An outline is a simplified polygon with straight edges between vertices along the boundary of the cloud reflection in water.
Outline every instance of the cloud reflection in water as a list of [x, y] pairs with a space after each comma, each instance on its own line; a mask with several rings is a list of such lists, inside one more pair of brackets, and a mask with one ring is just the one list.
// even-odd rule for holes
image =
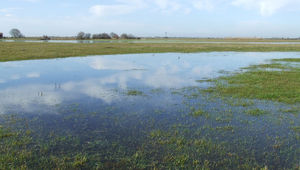
[[140, 88], [144, 89], [163, 88], [167, 89], [172, 88], [179, 88], [187, 86], [199, 85], [194, 81], [204, 78], [208, 78], [217, 76], [219, 70], [232, 71], [250, 64], [260, 63], [267, 59], [274, 58], [297, 57], [298, 53], [265, 53], [236, 53], [229, 52], [225, 53], [212, 53], [182, 54], [172, 53], [151, 55], [153, 54], [116, 55], [80, 58], [72, 58], [56, 60], [38, 60], [32, 61], [0, 63], [0, 70], [6, 73], [0, 76], [0, 113], [10, 113], [14, 111], [30, 112], [35, 113], [46, 112], [44, 108], [48, 109], [56, 105], [72, 101], [79, 101], [84, 98], [88, 97], [95, 100], [100, 100], [105, 103], [117, 102], [122, 101], [122, 96], [117, 90], [124, 91], [131, 89]]

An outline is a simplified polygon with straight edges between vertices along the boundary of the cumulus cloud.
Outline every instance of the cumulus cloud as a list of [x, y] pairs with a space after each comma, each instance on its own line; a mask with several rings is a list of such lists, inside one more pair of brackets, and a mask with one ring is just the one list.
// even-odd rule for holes
[[167, 13], [171, 12], [176, 11], [184, 7], [183, 6], [181, 3], [175, 1], [167, 0], [155, 0], [153, 1], [156, 6], [157, 7], [164, 12], [169, 12]]
[[129, 1], [121, 0], [116, 0], [113, 4], [109, 5], [95, 5], [90, 8], [91, 13], [97, 16], [117, 15], [121, 15], [128, 14], [134, 12], [139, 9], [155, 9], [160, 11], [164, 13], [171, 13], [176, 11], [181, 11], [185, 13], [190, 13], [192, 9], [201, 10], [212, 10], [216, 8], [222, 8], [227, 5], [231, 5], [240, 7], [248, 9], [254, 9], [259, 11], [261, 15], [265, 16], [269, 16], [275, 13], [281, 9], [287, 7], [291, 7], [299, 5], [300, 3], [298, 0], [192, 0], [188, 1], [176, 0], [152, 0], [154, 1], [146, 0], [127, 0]]
[[279, 10], [286, 7], [291, 7], [298, 4], [298, 5], [300, 4], [299, 1], [295, 0], [233, 0], [232, 3], [233, 5], [238, 6], [239, 6], [250, 9], [258, 9], [261, 15], [265, 16], [269, 16], [275, 13]]
[[212, 10], [215, 6], [214, 2], [210, 0], [195, 0], [197, 1], [193, 1], [193, 5], [196, 9], [201, 10]]
[[109, 5], [97, 4], [90, 7], [89, 12], [94, 15], [97, 16], [101, 17], [106, 16], [112, 16], [128, 14], [136, 11], [145, 7], [147, 7], [146, 2], [145, 0], [116, 0], [115, 2]]
[[130, 13], [136, 10], [136, 8], [132, 6], [128, 5], [94, 5], [89, 9], [90, 13], [94, 14], [94, 15], [102, 17], [102, 16], [106, 16], [121, 15]]
[[99, 4], [93, 6], [89, 9], [90, 13], [94, 14], [94, 15], [102, 17], [105, 16], [111, 16], [122, 15], [132, 13], [142, 9], [143, 10], [158, 11], [164, 13], [171, 13], [177, 11], [181, 11], [184, 13], [189, 13], [191, 9], [190, 8], [188, 4], [190, 4], [190, 2], [185, 2], [178, 0], [152, 0], [154, 1], [146, 0], [127, 0], [129, 1], [121, 0], [116, 0], [114, 4], [109, 5], [105, 5]]
[[20, 8], [4, 8], [0, 9], [0, 16], [2, 12], [3, 16], [8, 17], [9, 17], [13, 16], [13, 12], [14, 13], [18, 10], [20, 10]]
[[39, 2], [41, 0], [21, 0], [19, 1], [32, 2]]

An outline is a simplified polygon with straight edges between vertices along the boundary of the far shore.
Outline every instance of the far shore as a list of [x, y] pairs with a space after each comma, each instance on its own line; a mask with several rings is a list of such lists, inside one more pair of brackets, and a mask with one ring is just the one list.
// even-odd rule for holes
[[168, 42], [162, 43], [153, 42], [145, 43], [141, 43], [137, 42], [133, 43], [129, 42], [117, 43], [95, 43], [87, 44], [83, 43], [79, 44], [73, 43], [52, 43], [34, 42], [30, 43], [24, 42], [0, 42], [0, 62], [9, 61], [23, 60], [40, 59], [45, 59], [58, 58], [82, 56], [97, 55], [123, 54], [140, 53], [157, 53], [176, 52], [183, 53], [206, 52], [223, 52], [227, 51], [246, 52], [300, 52], [300, 44], [259, 44], [237, 43], [186, 43], [180, 41], [169, 43]]

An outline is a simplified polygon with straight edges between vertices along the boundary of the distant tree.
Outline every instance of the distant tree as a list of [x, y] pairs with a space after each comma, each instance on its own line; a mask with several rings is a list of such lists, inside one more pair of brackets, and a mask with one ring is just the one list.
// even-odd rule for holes
[[44, 36], [40, 39], [43, 40], [50, 40], [51, 38], [46, 35], [42, 35]]
[[0, 32], [0, 39], [4, 38], [3, 37], [3, 33]]
[[81, 40], [83, 40], [85, 35], [85, 33], [83, 32], [79, 32], [76, 37], [76, 39]]
[[85, 33], [83, 37], [83, 39], [90, 39], [91, 38], [91, 34], [89, 33]]
[[120, 35], [122, 36], [119, 38], [124, 39], [128, 39], [128, 35], [124, 33]]
[[110, 32], [110, 37], [113, 39], [119, 39], [120, 38], [119, 35], [113, 32], [111, 34]]
[[101, 35], [100, 33], [100, 38], [103, 39], [111, 39], [111, 36], [110, 35], [106, 33], [102, 33]]
[[111, 39], [111, 36], [109, 34], [105, 33], [100, 33], [102, 34], [93, 34], [92, 37], [94, 39]]
[[126, 36], [128, 36], [128, 39], [137, 39], [134, 35], [130, 34]]
[[121, 39], [141, 39], [139, 38], [138, 38], [135, 36], [131, 34], [127, 34], [123, 33], [121, 36]]
[[92, 39], [100, 39], [100, 34], [93, 34], [92, 37]]
[[15, 29], [11, 29], [9, 33], [10, 33], [10, 35], [14, 38], [23, 38], [24, 36], [20, 31], [20, 30], [13, 28]]

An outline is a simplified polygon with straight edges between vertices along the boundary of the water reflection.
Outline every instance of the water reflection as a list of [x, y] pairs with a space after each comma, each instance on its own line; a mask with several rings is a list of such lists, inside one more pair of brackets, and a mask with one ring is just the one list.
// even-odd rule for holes
[[26, 85], [14, 87], [2, 88], [0, 92], [0, 113], [4, 113], [8, 114], [15, 113], [36, 113], [38, 114], [49, 113], [53, 112], [52, 108], [51, 111], [48, 109], [58, 104], [62, 103], [62, 96], [60, 93], [56, 92], [53, 90], [53, 86], [49, 85], [47, 85], [29, 84], [31, 85]]
[[[82, 58], [72, 58], [53, 60], [42, 60], [0, 63], [0, 72], [3, 73], [0, 77], [0, 107], [1, 113], [8, 113], [19, 110], [29, 112], [34, 112], [38, 108], [46, 106], [52, 106], [75, 100], [86, 100], [87, 97], [101, 100], [103, 102], [110, 103], [121, 99], [119, 91], [125, 91], [131, 89], [146, 89], [161, 88], [165, 89], [176, 88], [199, 85], [195, 80], [217, 77], [220, 70], [233, 71], [250, 64], [255, 64], [262, 63], [271, 58], [297, 57], [300, 53], [238, 53], [227, 52], [223, 53], [207, 53], [185, 54], [178, 53], [158, 54], [146, 54], [99, 56]], [[36, 94], [44, 94], [39, 96]]]
[[90, 63], [90, 65], [93, 69], [100, 70], [131, 70], [144, 69], [140, 66], [136, 65], [133, 63], [125, 61], [112, 59], [104, 58], [98, 58], [96, 59]]

